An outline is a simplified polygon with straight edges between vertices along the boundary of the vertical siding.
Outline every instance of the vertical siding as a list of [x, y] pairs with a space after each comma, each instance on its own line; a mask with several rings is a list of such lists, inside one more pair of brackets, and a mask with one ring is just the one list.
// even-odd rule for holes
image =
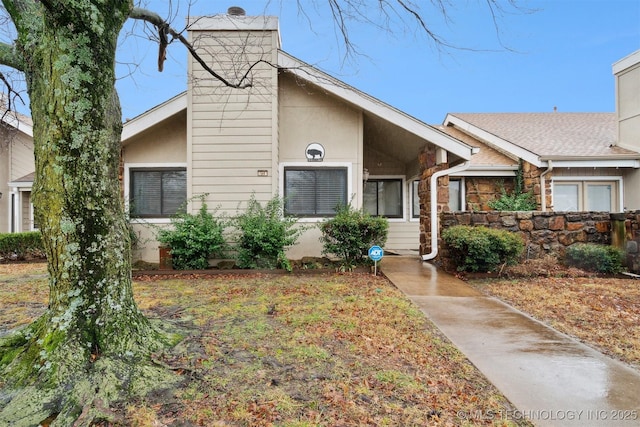
[[10, 145], [11, 147], [10, 181], [14, 181], [35, 171], [34, 152], [33, 142], [30, 138], [21, 133], [14, 133], [8, 137], [12, 138]]
[[26, 231], [32, 231], [31, 216], [31, 204], [30, 200], [31, 192], [22, 192], [21, 201], [22, 199], [21, 208], [21, 231], [25, 232]]
[[[273, 184], [277, 170], [277, 132], [277, 70], [272, 66], [262, 63], [255, 66], [249, 74], [249, 80], [252, 86], [244, 89], [227, 88], [203, 71], [200, 65], [191, 60], [190, 65], [187, 149], [189, 169], [189, 198], [205, 193], [210, 207], [218, 206], [221, 212], [232, 213], [253, 194], [261, 202], [271, 198], [277, 188]], [[230, 81], [235, 82], [248, 71], [249, 66], [261, 60], [276, 64], [278, 38], [277, 31], [200, 31], [190, 34], [196, 45], [207, 46], [205, 60]]]

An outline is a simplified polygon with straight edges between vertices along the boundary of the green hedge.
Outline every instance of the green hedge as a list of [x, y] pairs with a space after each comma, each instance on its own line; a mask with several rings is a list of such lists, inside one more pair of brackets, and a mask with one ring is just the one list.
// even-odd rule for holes
[[614, 247], [602, 245], [581, 243], [577, 243], [568, 247], [565, 254], [565, 263], [585, 270], [608, 274], [613, 274], [618, 273], [623, 270], [623, 263], [624, 252]]
[[38, 258], [44, 258], [45, 256], [40, 232], [35, 231], [33, 232], [11, 233], [4, 233], [0, 234], [0, 259], [5, 260], [20, 260]]
[[515, 265], [524, 251], [524, 244], [520, 236], [512, 232], [484, 227], [460, 226], [454, 226], [443, 230], [442, 237], [449, 249], [451, 258], [456, 265], [458, 271], [485, 272], [494, 272], [502, 265]]

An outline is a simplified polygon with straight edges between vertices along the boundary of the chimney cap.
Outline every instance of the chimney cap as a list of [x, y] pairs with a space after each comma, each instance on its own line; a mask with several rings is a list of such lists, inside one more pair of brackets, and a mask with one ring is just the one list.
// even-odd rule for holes
[[233, 7], [229, 7], [227, 11], [227, 14], [231, 16], [245, 16], [246, 14], [245, 10], [243, 8], [235, 6], [231, 6]]

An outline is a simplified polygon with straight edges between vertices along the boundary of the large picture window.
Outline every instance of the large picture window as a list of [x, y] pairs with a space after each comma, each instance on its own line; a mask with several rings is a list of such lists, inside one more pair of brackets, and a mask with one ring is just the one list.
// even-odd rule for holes
[[599, 181], [560, 181], [554, 182], [553, 189], [553, 207], [554, 211], [596, 211], [611, 212], [618, 209], [617, 194], [617, 182]]
[[153, 169], [130, 169], [130, 186], [129, 199], [130, 213], [132, 217], [162, 218], [169, 217], [177, 213], [180, 208], [184, 208], [186, 200], [186, 168], [155, 168]]
[[337, 205], [344, 205], [348, 204], [347, 195], [347, 168], [310, 168], [288, 167], [284, 169], [284, 182], [285, 214], [303, 217], [323, 217], [334, 216]]
[[370, 179], [364, 183], [363, 205], [366, 212], [374, 216], [381, 216], [391, 218], [403, 218], [402, 179]]

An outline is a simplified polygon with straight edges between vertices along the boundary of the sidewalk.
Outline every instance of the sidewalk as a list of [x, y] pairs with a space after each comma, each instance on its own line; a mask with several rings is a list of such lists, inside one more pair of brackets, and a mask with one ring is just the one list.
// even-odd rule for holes
[[387, 256], [380, 263], [380, 269], [389, 280], [409, 297], [426, 315], [509, 400], [518, 408], [517, 417], [525, 417], [538, 426], [640, 426], [640, 373], [624, 364], [614, 360], [535, 320], [494, 298], [485, 296], [462, 281], [415, 257]]

